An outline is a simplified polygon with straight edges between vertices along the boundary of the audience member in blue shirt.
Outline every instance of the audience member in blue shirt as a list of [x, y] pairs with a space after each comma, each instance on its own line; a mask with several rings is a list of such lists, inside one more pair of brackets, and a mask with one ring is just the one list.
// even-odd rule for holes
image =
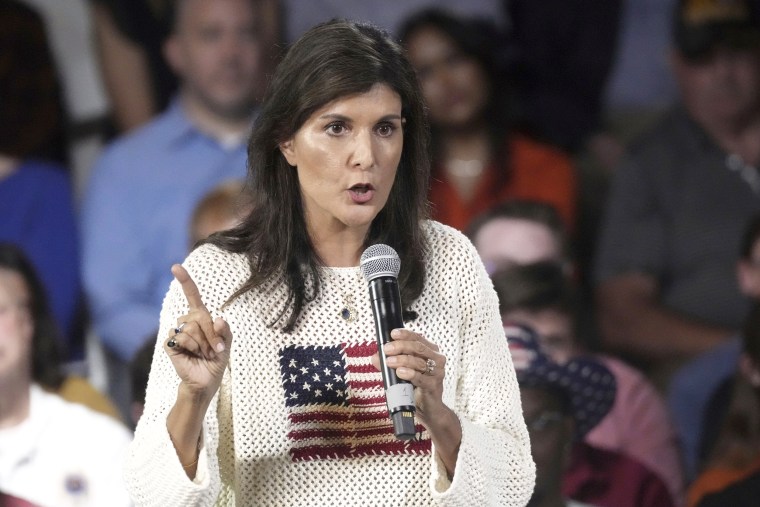
[[167, 111], [146, 127], [110, 146], [97, 163], [88, 187], [82, 212], [84, 245], [84, 279], [96, 330], [106, 346], [123, 361], [129, 361], [142, 344], [135, 340], [156, 327], [162, 301], [172, 277], [169, 269], [172, 264], [182, 260], [187, 253], [189, 222], [195, 205], [209, 190], [225, 180], [242, 178], [245, 174], [246, 156], [243, 138], [229, 147], [199, 130], [184, 113], [181, 102], [174, 102]]
[[[96, 332], [110, 355], [125, 366], [140, 347], [146, 335], [156, 327], [163, 297], [172, 278], [169, 267], [184, 258], [187, 251], [190, 216], [198, 200], [209, 190], [225, 180], [242, 178], [246, 170], [246, 141], [256, 103], [255, 92], [261, 88], [262, 49], [256, 25], [256, 12], [251, 0], [220, 2], [212, 0], [186, 0], [177, 4], [172, 34], [166, 43], [165, 52], [170, 65], [180, 78], [179, 94], [166, 111], [145, 126], [117, 140], [105, 150], [95, 167], [84, 198], [82, 217], [84, 283]], [[115, 394], [117, 402], [128, 397]]]

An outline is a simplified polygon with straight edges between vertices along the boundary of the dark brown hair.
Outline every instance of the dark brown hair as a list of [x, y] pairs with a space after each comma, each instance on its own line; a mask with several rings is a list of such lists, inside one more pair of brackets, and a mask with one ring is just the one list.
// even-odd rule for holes
[[8, 243], [0, 243], [0, 268], [18, 274], [23, 278], [29, 292], [28, 309], [30, 313], [33, 327], [32, 348], [32, 379], [43, 387], [54, 390], [58, 389], [63, 382], [64, 378], [61, 368], [61, 357], [59, 347], [59, 332], [48, 304], [45, 290], [34, 268], [22, 250], [14, 244]]
[[[482, 113], [489, 130], [490, 143], [493, 150], [493, 160], [497, 162], [496, 167], [498, 185], [494, 185], [493, 190], [497, 189], [510, 178], [508, 144], [505, 139], [512, 126], [512, 95], [507, 62], [505, 56], [503, 35], [491, 20], [475, 17], [465, 17], [443, 9], [433, 7], [420, 10], [405, 20], [399, 30], [399, 37], [405, 47], [418, 31], [432, 29], [449, 39], [460, 53], [477, 64], [485, 77], [488, 89], [488, 100], [483, 109]], [[440, 129], [431, 121], [433, 158], [438, 159], [442, 151]], [[437, 163], [433, 168], [434, 175], [438, 168]]]
[[501, 314], [517, 310], [524, 310], [532, 312], [538, 312], [546, 310], [556, 310], [574, 319], [577, 312], [577, 297], [575, 287], [564, 272], [562, 265], [554, 261], [540, 261], [530, 264], [509, 266], [496, 271], [491, 277], [499, 300], [499, 306]]
[[253, 209], [240, 226], [228, 232], [210, 236], [210, 242], [228, 251], [247, 254], [251, 269], [251, 277], [231, 296], [231, 300], [263, 284], [273, 276], [281, 276], [288, 287], [288, 302], [271, 325], [280, 322], [291, 309], [283, 326], [285, 332], [292, 331], [305, 304], [317, 297], [320, 289], [320, 267], [322, 263], [315, 251], [307, 230], [297, 173], [289, 166], [278, 146], [291, 138], [314, 112], [334, 100], [366, 92], [379, 83], [387, 85], [400, 95], [402, 107], [404, 145], [396, 177], [387, 203], [371, 224], [365, 244], [385, 243], [397, 251], [402, 262], [399, 280], [403, 305], [407, 307], [422, 291], [425, 269], [422, 261], [426, 248], [420, 222], [427, 217], [426, 197], [429, 173], [429, 134], [420, 91], [415, 73], [399, 46], [384, 32], [369, 25], [339, 20], [333, 20], [316, 26], [303, 35], [289, 50], [276, 70], [254, 126], [248, 149], [248, 179], [246, 187], [253, 202]]

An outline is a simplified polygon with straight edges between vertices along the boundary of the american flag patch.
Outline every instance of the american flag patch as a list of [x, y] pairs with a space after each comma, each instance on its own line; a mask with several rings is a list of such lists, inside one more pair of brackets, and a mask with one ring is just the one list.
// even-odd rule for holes
[[406, 441], [396, 439], [386, 405], [381, 373], [371, 363], [371, 356], [378, 350], [374, 341], [355, 344], [342, 344], [331, 346], [300, 346], [292, 345], [280, 350], [280, 367], [289, 421], [288, 439], [291, 445], [290, 453], [293, 461], [345, 458], [373, 455], [430, 454], [431, 443], [424, 426], [417, 424], [418, 438]]

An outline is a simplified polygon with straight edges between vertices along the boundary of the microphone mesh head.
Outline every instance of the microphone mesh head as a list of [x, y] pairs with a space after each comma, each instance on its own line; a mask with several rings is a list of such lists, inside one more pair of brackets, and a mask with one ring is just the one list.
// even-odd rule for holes
[[400, 269], [400, 259], [396, 251], [388, 245], [382, 244], [376, 244], [367, 248], [361, 256], [360, 265], [363, 275], [368, 282], [381, 276], [391, 276], [397, 279]]

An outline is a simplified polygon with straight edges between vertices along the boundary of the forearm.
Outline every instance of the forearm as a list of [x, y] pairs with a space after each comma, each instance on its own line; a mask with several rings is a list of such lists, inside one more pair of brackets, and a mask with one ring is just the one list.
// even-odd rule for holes
[[120, 131], [124, 132], [141, 125], [149, 120], [157, 112], [150, 86], [152, 81], [144, 54], [139, 47], [120, 33], [113, 20], [111, 14], [106, 7], [95, 4], [93, 10], [95, 33], [99, 47], [98, 55], [115, 120]]
[[210, 403], [210, 398], [191, 391], [181, 383], [178, 388], [177, 400], [167, 417], [167, 430], [177, 453], [178, 458], [189, 478], [193, 479], [196, 473], [200, 439], [202, 434], [203, 422], [205, 415]]
[[456, 414], [443, 404], [440, 413], [431, 419], [426, 425], [432, 441], [437, 453], [444, 465], [450, 480], [454, 475], [460, 446], [462, 438], [462, 429], [461, 424]]
[[[612, 280], [601, 284], [597, 291], [599, 323], [603, 339], [611, 348], [655, 360], [677, 357], [692, 356], [709, 349], [722, 342], [735, 331], [703, 323], [678, 314], [662, 306], [651, 288], [645, 288], [637, 281], [629, 279], [620, 281]], [[640, 284], [634, 287], [631, 282]]]

